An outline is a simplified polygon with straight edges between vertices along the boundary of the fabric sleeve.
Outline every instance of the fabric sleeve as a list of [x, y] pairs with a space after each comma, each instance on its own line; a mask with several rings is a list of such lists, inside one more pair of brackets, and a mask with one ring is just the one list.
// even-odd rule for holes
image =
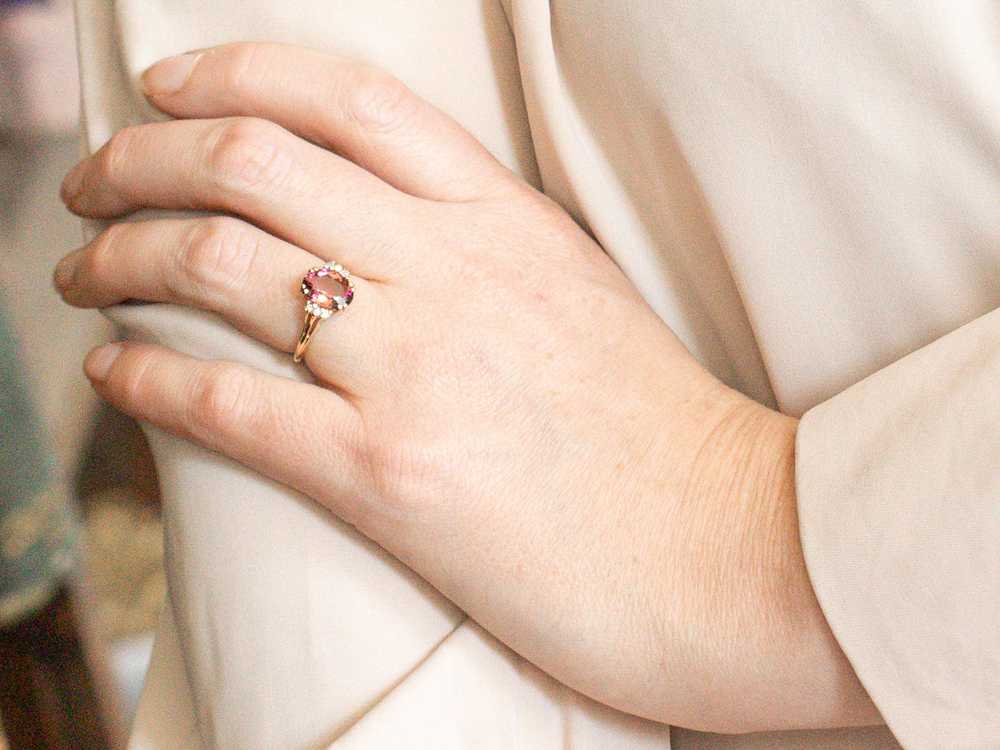
[[797, 439], [797, 487], [801, 535], [807, 566], [817, 595], [832, 630], [891, 730], [905, 748], [1000, 748], [1000, 432], [1000, 311], [994, 311], [910, 354], [808, 411], [802, 418]]

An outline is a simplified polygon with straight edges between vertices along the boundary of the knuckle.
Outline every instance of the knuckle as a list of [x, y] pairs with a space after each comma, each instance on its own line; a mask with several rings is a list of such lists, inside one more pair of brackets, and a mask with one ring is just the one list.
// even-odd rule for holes
[[155, 377], [156, 371], [153, 360], [154, 356], [152, 352], [142, 350], [126, 349], [124, 353], [115, 361], [109, 381], [118, 380], [118, 389], [125, 404], [132, 406], [143, 403], [144, 399], [144, 393], [150, 389], [150, 378]]
[[581, 243], [586, 234], [571, 216], [557, 206], [548, 206], [543, 208], [535, 230], [541, 233], [540, 240], [553, 250], [553, 257], [561, 261], [567, 256], [571, 256], [582, 247], [591, 247], [590, 243]]
[[270, 68], [270, 61], [263, 59], [265, 46], [259, 43], [249, 42], [238, 42], [228, 46], [225, 50], [225, 55], [220, 73], [221, 83], [223, 87], [233, 95], [238, 96], [257, 87], [262, 72]]
[[[371, 530], [378, 517], [378, 509], [381, 503], [367, 473], [368, 459], [365, 449], [364, 429], [359, 420], [344, 420], [331, 429], [321, 432], [324, 436], [320, 461], [325, 461], [326, 465], [343, 467], [340, 472], [339, 480], [357, 491], [349, 503], [337, 503], [336, 513], [346, 522], [362, 530]], [[310, 430], [305, 432], [297, 429], [285, 435], [291, 439], [315, 441], [317, 432]]]
[[395, 131], [407, 123], [419, 107], [420, 101], [407, 86], [393, 76], [377, 68], [366, 66], [358, 68], [353, 84], [348, 87], [345, 109], [349, 117], [363, 130], [382, 133]]
[[116, 252], [122, 241], [121, 235], [126, 232], [128, 228], [126, 224], [112, 224], [102, 231], [95, 239], [82, 261], [82, 269], [85, 275], [92, 278], [102, 279], [109, 275], [114, 273], [116, 267], [120, 265], [115, 258]]
[[431, 513], [445, 498], [454, 497], [458, 488], [454, 479], [457, 475], [452, 466], [454, 453], [424, 442], [418, 442], [407, 436], [381, 433], [378, 439], [369, 441], [364, 450], [370, 481], [381, 501], [381, 511], [389, 515], [391, 521], [413, 520]]
[[575, 233], [579, 231], [579, 227], [567, 211], [562, 206], [549, 196], [527, 186], [522, 195], [524, 209], [532, 219], [531, 227], [538, 226], [559, 233]]
[[106, 179], [112, 182], [122, 173], [123, 169], [122, 165], [129, 159], [142, 126], [128, 126], [116, 132], [101, 151], [98, 161], [98, 171]]
[[255, 386], [254, 378], [248, 371], [233, 363], [217, 362], [206, 366], [193, 378], [192, 393], [188, 401], [188, 426], [195, 436], [214, 436], [229, 434], [238, 429], [243, 430], [247, 428], [246, 421], [251, 414], [249, 406], [254, 403], [252, 396]]
[[291, 160], [288, 152], [287, 131], [271, 122], [255, 118], [233, 118], [223, 122], [212, 136], [207, 163], [212, 178], [220, 189], [244, 192], [282, 188], [291, 172]]
[[194, 222], [183, 247], [179, 254], [177, 274], [167, 274], [182, 281], [174, 291], [184, 296], [186, 291], [209, 296], [225, 295], [245, 288], [259, 252], [259, 236], [249, 227], [239, 220], [231, 217], [215, 217]]
[[[526, 260], [524, 253], [530, 248], [545, 247], [547, 252], [536, 258], [534, 253], [530, 258], [546, 264], [550, 268], [558, 268], [569, 262], [580, 262], [582, 253], [588, 250], [602, 252], [596, 244], [586, 240], [586, 233], [572, 216], [561, 206], [549, 197], [530, 188], [526, 188], [520, 197], [526, 219], [517, 229], [523, 236], [521, 243], [513, 243], [514, 251], [510, 256], [520, 264]], [[492, 221], [499, 223], [506, 222], [506, 211], [502, 205], [496, 205]]]

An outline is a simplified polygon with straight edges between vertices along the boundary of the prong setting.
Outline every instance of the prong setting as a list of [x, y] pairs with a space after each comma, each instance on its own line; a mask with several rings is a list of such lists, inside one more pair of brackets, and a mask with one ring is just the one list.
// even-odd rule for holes
[[318, 318], [325, 320], [335, 312], [342, 311], [352, 302], [354, 295], [354, 285], [350, 272], [339, 263], [331, 261], [323, 265], [309, 270], [302, 281], [301, 290], [306, 299], [305, 312]]

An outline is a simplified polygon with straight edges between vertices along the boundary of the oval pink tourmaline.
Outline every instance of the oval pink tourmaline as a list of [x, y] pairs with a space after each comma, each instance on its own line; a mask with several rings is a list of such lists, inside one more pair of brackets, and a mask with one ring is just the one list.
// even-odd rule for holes
[[335, 305], [333, 298], [337, 296], [346, 297], [349, 301], [348, 286], [335, 271], [325, 268], [320, 268], [309, 272], [303, 280], [303, 289], [310, 301], [319, 306], [331, 310]]

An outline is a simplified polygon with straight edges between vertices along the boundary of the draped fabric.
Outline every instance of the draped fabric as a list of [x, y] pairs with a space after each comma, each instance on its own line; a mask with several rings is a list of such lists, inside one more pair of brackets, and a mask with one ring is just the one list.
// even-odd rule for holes
[[[1000, 746], [1000, 476], [997, 455], [1000, 301], [1000, 64], [1000, 8], [987, 0], [761, 2], [757, 3], [565, 0], [407, 3], [390, 0], [309, 0], [282, 4], [261, 0], [78, 0], [86, 147], [94, 151], [121, 126], [160, 117], [137, 92], [140, 72], [160, 57], [227, 41], [268, 39], [308, 45], [380, 65], [462, 122], [502, 161], [559, 202], [598, 239], [652, 306], [710, 371], [754, 399], [802, 419], [797, 448], [797, 485], [803, 544], [812, 582], [834, 632], [886, 720], [888, 727], [724, 738], [674, 729], [676, 748], [983, 748]], [[605, 709], [559, 685], [497, 642], [397, 561], [297, 495], [225, 459], [148, 430], [164, 488], [169, 597], [135, 733], [133, 748], [565, 748], [667, 748], [668, 728]], [[157, 304], [112, 307], [107, 313], [138, 339], [160, 342], [192, 355], [240, 360], [288, 377], [303, 377], [284, 357], [241, 335], [210, 314]]]

